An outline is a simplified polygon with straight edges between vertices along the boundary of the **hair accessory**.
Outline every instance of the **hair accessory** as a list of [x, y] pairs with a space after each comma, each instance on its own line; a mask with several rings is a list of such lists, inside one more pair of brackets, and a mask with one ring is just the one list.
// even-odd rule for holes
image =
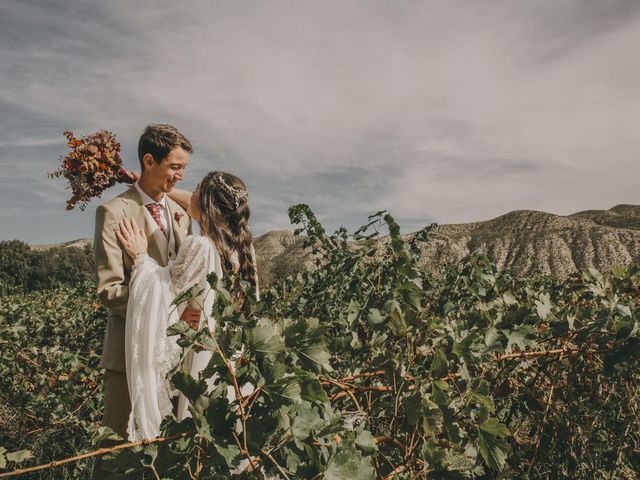
[[[221, 175], [217, 175], [215, 178], [217, 182], [228, 198], [230, 200], [233, 202], [233, 208], [236, 209], [239, 207], [241, 201], [245, 201], [248, 197], [248, 195], [246, 191], [242, 189], [233, 187], [226, 183], [224, 179]], [[230, 207], [232, 205], [226, 204]]]

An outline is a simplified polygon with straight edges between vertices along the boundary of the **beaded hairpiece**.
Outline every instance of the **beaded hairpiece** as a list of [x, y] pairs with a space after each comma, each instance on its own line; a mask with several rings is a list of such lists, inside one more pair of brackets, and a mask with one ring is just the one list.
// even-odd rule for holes
[[242, 189], [233, 187], [226, 183], [224, 179], [221, 175], [217, 175], [215, 178], [221, 189], [225, 192], [225, 196], [229, 198], [233, 203], [233, 208], [236, 209], [239, 207], [241, 201], [245, 200], [249, 197], [246, 191]]

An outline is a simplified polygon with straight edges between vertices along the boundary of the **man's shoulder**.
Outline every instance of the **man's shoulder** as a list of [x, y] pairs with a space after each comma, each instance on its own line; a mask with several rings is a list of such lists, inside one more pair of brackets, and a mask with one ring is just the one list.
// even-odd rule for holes
[[122, 192], [118, 195], [102, 203], [98, 208], [105, 210], [111, 210], [115, 208], [120, 209], [124, 206], [129, 204], [136, 199], [137, 193], [134, 188], [128, 188]]

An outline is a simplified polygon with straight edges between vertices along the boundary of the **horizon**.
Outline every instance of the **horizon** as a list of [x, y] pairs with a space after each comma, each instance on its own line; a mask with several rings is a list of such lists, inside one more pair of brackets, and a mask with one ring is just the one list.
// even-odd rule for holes
[[[0, 183], [0, 240], [20, 239], [30, 244], [61, 243], [71, 238], [92, 238], [95, 208], [102, 200], [94, 199], [85, 210], [64, 211], [69, 192], [64, 179], [47, 179], [68, 149], [62, 132], [69, 129], [81, 136], [104, 128], [117, 134], [126, 168], [136, 169], [136, 140], [147, 123], [173, 123], [192, 141], [195, 150], [180, 188], [191, 189], [209, 169], [231, 171], [244, 179], [249, 188], [252, 227], [256, 237], [269, 231], [292, 229], [286, 211], [291, 204], [307, 203], [329, 233], [343, 225], [352, 231], [378, 210], [388, 210], [407, 234], [431, 223], [458, 224], [491, 219], [514, 210], [536, 210], [559, 215], [640, 202], [637, 192], [640, 110], [640, 69], [629, 46], [640, 42], [640, 3], [636, 1], [536, 0], [513, 5], [503, 0], [438, 2], [434, 0], [391, 3], [381, 0], [328, 0], [324, 2], [193, 1], [186, 7], [178, 2], [142, 0], [134, 7], [122, 0], [107, 2], [11, 0], [0, 4], [1, 89], [0, 156], [3, 173]], [[126, 187], [114, 187], [102, 196], [105, 201]]]
[[[7, 241], [16, 240], [25, 242], [32, 248], [37, 248], [63, 245], [77, 242], [88, 241], [93, 242], [93, 236], [89, 237], [83, 237], [64, 240], [58, 242], [38, 243], [31, 243], [19, 238], [7, 239], [0, 239], [0, 241]], [[522, 211], [535, 211], [545, 213], [552, 215], [558, 215], [552, 213], [539, 210], [523, 209], [511, 210], [491, 218], [485, 219], [478, 219], [473, 221], [460, 223], [438, 223], [437, 226], [456, 225], [460, 225], [472, 223], [480, 223], [494, 220], [512, 213]], [[618, 207], [625, 206], [640, 207], [640, 204], [617, 204], [608, 208], [600, 209], [592, 209], [580, 210], [563, 215], [558, 216], [569, 216], [589, 211], [606, 212]], [[285, 231], [293, 234], [295, 229], [278, 229], [268, 230], [260, 234], [253, 234], [254, 241], [268, 234]], [[426, 224], [411, 231], [404, 231], [401, 229], [401, 235], [410, 235], [420, 230], [420, 228], [429, 226]], [[197, 230], [197, 222], [192, 221], [194, 232]], [[387, 236], [388, 232], [384, 228], [381, 237]], [[334, 233], [332, 231], [327, 233]]]

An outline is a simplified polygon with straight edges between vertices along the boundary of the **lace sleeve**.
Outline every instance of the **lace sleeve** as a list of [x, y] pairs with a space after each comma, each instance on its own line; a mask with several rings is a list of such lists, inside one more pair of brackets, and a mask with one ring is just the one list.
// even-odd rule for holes
[[205, 237], [197, 236], [190, 236], [182, 245], [175, 260], [170, 262], [168, 265], [172, 283], [178, 295], [204, 280], [207, 273], [207, 267], [209, 242]]

